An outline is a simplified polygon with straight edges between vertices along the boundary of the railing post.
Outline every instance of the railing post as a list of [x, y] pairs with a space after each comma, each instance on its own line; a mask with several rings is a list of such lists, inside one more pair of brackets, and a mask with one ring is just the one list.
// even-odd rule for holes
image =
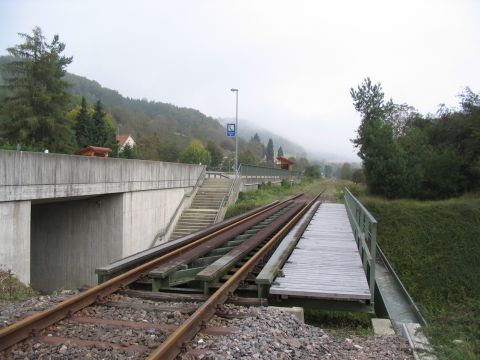
[[374, 301], [375, 285], [375, 268], [376, 260], [377, 238], [377, 224], [376, 222], [371, 224], [371, 232], [370, 251], [373, 264], [374, 265], [370, 267], [370, 284], [369, 282], [370, 287], [372, 302]]

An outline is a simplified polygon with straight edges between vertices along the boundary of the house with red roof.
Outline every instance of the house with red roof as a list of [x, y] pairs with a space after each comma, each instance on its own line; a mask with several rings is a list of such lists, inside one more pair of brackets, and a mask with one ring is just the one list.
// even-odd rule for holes
[[134, 147], [136, 143], [131, 135], [132, 134], [120, 134], [117, 139], [118, 141], [119, 147], [119, 151], [121, 152], [127, 144], [132, 148]]

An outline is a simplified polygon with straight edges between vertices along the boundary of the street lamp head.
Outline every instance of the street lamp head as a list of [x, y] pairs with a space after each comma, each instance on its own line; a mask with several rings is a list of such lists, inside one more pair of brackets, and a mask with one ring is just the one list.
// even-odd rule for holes
[[234, 92], [238, 92], [238, 89], [236, 89], [232, 88], [231, 91]]

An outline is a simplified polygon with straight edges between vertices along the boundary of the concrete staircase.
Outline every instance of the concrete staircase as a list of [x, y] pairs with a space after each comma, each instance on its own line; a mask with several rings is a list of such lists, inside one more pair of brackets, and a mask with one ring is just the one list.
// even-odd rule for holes
[[214, 221], [221, 206], [230, 188], [232, 180], [224, 178], [206, 178], [198, 190], [189, 208], [184, 210], [183, 211], [176, 225], [170, 238], [171, 241], [202, 229], [214, 223]]

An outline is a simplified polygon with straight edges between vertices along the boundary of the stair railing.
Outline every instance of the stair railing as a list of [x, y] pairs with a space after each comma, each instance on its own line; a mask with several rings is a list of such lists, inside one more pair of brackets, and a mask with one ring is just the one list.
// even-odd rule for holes
[[231, 202], [238, 192], [239, 187], [241, 182], [241, 172], [242, 164], [240, 164], [237, 175], [231, 183], [229, 189], [227, 193], [224, 197], [219, 207], [216, 215], [214, 220], [214, 224], [221, 220], [221, 218], [224, 214], [229, 203]]
[[164, 236], [168, 233], [171, 227], [176, 221], [178, 214], [183, 208], [184, 203], [186, 198], [191, 197], [198, 188], [205, 178], [206, 174], [206, 168], [204, 165], [203, 169], [194, 186], [190, 192], [184, 195], [182, 199], [175, 210], [167, 225], [158, 232], [151, 243], [150, 248], [154, 246], [159, 241], [163, 240]]

